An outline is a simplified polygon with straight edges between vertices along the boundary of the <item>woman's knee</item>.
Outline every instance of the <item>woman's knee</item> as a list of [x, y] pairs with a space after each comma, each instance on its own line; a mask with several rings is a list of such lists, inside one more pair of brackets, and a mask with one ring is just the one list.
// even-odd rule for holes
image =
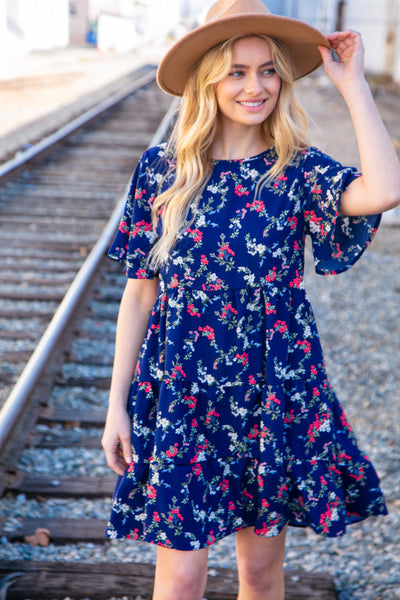
[[253, 531], [249, 529], [239, 533], [237, 537], [237, 556], [239, 580], [241, 586], [261, 593], [260, 597], [264, 597], [269, 590], [277, 590], [277, 594], [272, 597], [279, 597], [283, 588], [283, 569], [285, 550], [285, 530], [277, 536], [273, 538], [261, 538], [255, 535]]
[[207, 551], [182, 552], [173, 550], [160, 549], [158, 553], [153, 600], [200, 600], [203, 598], [207, 577], [207, 560], [208, 556]]

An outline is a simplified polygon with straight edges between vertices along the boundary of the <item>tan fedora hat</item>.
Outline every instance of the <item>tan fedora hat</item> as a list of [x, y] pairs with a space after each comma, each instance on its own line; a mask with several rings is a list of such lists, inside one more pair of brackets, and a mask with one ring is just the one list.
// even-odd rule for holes
[[189, 76], [195, 66], [210, 48], [236, 35], [264, 34], [284, 43], [293, 61], [297, 79], [309, 74], [320, 66], [322, 61], [317, 46], [322, 45], [329, 47], [329, 43], [320, 31], [309, 25], [296, 19], [271, 14], [262, 0], [218, 0], [208, 11], [204, 25], [198, 27], [177, 41], [168, 51], [160, 63], [157, 76], [158, 85], [167, 93], [178, 96], [182, 95]]

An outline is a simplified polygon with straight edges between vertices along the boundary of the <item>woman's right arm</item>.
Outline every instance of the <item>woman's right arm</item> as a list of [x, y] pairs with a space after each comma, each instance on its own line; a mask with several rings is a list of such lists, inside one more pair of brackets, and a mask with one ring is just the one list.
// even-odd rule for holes
[[135, 367], [147, 327], [149, 316], [157, 296], [158, 278], [153, 279], [128, 279], [121, 301], [118, 317], [117, 326], [114, 363], [110, 389], [109, 406], [102, 442], [106, 455], [108, 465], [119, 475], [123, 475], [128, 465], [132, 462], [131, 439], [131, 425], [127, 410], [127, 399]]

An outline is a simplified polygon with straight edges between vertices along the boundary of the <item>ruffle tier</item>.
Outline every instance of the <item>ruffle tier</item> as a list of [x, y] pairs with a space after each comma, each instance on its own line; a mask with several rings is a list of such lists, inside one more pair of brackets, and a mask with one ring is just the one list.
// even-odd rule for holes
[[[134, 461], [117, 483], [107, 535], [111, 537], [128, 537], [182, 550], [191, 550], [204, 547], [244, 527], [254, 527], [256, 534], [267, 537], [277, 535], [287, 522], [294, 526], [309, 526], [317, 533], [332, 537], [343, 535], [347, 525], [373, 515], [386, 514], [377, 476], [369, 460], [360, 452], [342, 409], [329, 386], [321, 386], [324, 391], [314, 392], [316, 402], [306, 409], [304, 401], [312, 391], [305, 388], [294, 393], [284, 388], [245, 389], [241, 386], [231, 386], [221, 390], [214, 386], [198, 390], [194, 397], [191, 384], [183, 384], [180, 391], [186, 402], [176, 404], [176, 396], [156, 385], [150, 389], [148, 382], [134, 382], [132, 392], [136, 398], [133, 421]], [[173, 421], [157, 409], [158, 397], [169, 398], [170, 405], [176, 408]], [[244, 398], [248, 404], [246, 416], [237, 401]], [[141, 414], [147, 414], [151, 420], [143, 421]], [[236, 423], [230, 416], [236, 412]]]

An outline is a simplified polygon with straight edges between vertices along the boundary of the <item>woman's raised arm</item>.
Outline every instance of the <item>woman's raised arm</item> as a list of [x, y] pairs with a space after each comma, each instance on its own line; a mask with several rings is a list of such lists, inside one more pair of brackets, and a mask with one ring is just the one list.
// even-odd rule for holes
[[364, 76], [364, 50], [360, 34], [354, 31], [330, 33], [327, 38], [340, 61], [334, 61], [329, 50], [323, 46], [319, 47], [324, 64], [325, 72], [334, 85], [338, 88], [347, 104], [355, 130], [360, 155], [362, 176], [351, 183], [342, 195], [340, 209], [342, 215], [357, 216], [380, 213], [395, 207], [400, 203], [400, 164], [389, 135], [379, 115], [370, 90]]

